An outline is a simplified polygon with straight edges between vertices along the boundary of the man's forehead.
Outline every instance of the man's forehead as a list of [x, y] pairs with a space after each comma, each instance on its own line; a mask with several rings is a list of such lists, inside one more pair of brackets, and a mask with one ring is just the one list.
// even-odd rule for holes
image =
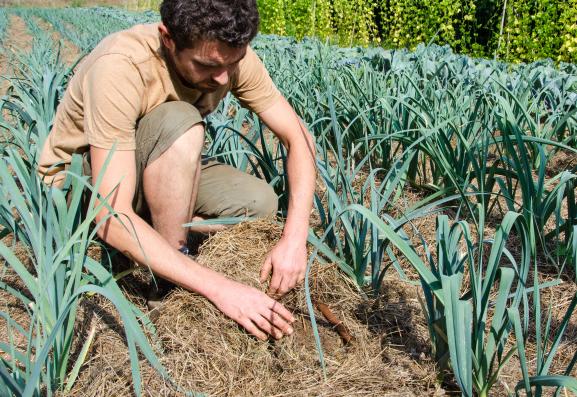
[[226, 66], [240, 61], [246, 54], [248, 46], [238, 47], [240, 48], [232, 47], [222, 42], [215, 40], [201, 40], [194, 47], [189, 50], [192, 58], [196, 61], [209, 66]]

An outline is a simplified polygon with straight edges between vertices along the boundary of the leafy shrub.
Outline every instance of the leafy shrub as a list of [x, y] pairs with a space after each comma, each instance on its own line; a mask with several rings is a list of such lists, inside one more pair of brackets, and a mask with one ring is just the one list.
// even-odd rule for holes
[[333, 33], [332, 22], [332, 8], [330, 0], [296, 0], [292, 2], [281, 0], [258, 0], [258, 5], [261, 18], [261, 31], [269, 33], [294, 36], [300, 39], [306, 36], [330, 37]]
[[498, 57], [507, 61], [528, 62], [547, 57], [560, 61], [576, 62], [577, 54], [577, 0], [558, 1], [552, 0], [542, 0], [531, 2], [520, 0], [394, 0], [296, 0], [292, 2], [281, 0], [258, 0], [262, 32], [294, 36], [298, 39], [314, 35], [323, 39], [336, 38], [341, 45], [357, 44], [366, 46], [372, 43], [382, 43], [387, 46], [414, 48], [420, 43], [434, 42], [442, 45], [447, 44], [457, 51], [484, 57]]
[[374, 17], [377, 4], [375, 0], [333, 0], [335, 30], [341, 43], [351, 45], [356, 42], [366, 46], [377, 38], [377, 28]]
[[384, 42], [397, 47], [413, 47], [422, 42], [434, 41], [440, 43], [447, 43], [456, 48], [466, 48], [471, 40], [469, 30], [475, 18], [475, 1], [462, 0], [452, 1], [447, 0], [437, 1], [431, 1], [403, 0], [399, 1], [381, 0], [381, 31]]
[[559, 21], [559, 26], [561, 27], [560, 38], [562, 42], [559, 52], [558, 60], [577, 63], [577, 0], [566, 0]]
[[536, 59], [550, 57], [558, 51], [561, 45], [559, 20], [562, 7], [559, 2], [550, 0], [542, 0], [538, 2], [527, 2], [520, 0], [508, 0], [505, 12], [503, 35], [497, 38], [499, 42], [497, 49], [497, 55], [508, 60], [530, 61]]

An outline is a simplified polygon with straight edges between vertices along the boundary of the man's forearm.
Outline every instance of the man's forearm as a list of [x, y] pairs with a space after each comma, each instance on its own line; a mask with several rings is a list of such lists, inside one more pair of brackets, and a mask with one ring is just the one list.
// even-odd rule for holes
[[285, 98], [281, 97], [276, 103], [264, 112], [258, 113], [260, 117], [280, 140], [287, 150], [288, 155], [286, 172], [288, 173], [289, 193], [288, 213], [283, 233], [283, 237], [287, 239], [305, 243], [307, 238], [310, 214], [312, 207], [316, 178], [315, 143], [306, 128]]
[[156, 231], [134, 212], [119, 214], [124, 226], [120, 223], [119, 219], [111, 218], [98, 232], [99, 236], [107, 243], [142, 265], [147, 266], [157, 275], [187, 289], [198, 293], [213, 301], [219, 289], [219, 285], [228, 281], [224, 276], [199, 264], [169, 245]]
[[306, 136], [307, 145], [295, 145], [288, 148], [287, 168], [289, 187], [289, 199], [288, 212], [285, 227], [283, 233], [283, 237], [290, 239], [294, 239], [298, 242], [306, 242], [315, 186], [316, 180], [315, 154], [312, 139], [308, 139], [308, 134], [302, 125], [300, 125], [302, 134]]
[[[268, 293], [272, 296], [283, 295], [305, 278], [307, 259], [307, 252], [306, 245], [316, 178], [315, 161], [315, 153], [312, 140], [303, 126], [287, 104], [284, 108], [284, 112], [279, 112], [279, 117], [271, 123], [277, 128], [275, 132], [282, 131], [278, 135], [287, 149], [288, 155], [285, 173], [288, 173], [289, 195], [288, 212], [282, 237], [275, 247], [269, 252], [261, 270], [260, 281], [265, 281], [272, 270]], [[283, 134], [285, 128], [292, 132]]]

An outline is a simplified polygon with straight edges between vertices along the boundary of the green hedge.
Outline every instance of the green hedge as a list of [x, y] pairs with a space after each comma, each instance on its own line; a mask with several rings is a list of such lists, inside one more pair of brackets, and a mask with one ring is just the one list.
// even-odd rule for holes
[[577, 0], [355, 0], [257, 0], [261, 14], [261, 32], [295, 36], [299, 38], [313, 35], [346, 45], [357, 44], [363, 45], [380, 44], [389, 47], [406, 47], [413, 48], [419, 43], [432, 41], [438, 44], [447, 44], [456, 50], [476, 56], [493, 57], [508, 61], [522, 61], [527, 62], [548, 57], [558, 61], [577, 62]]

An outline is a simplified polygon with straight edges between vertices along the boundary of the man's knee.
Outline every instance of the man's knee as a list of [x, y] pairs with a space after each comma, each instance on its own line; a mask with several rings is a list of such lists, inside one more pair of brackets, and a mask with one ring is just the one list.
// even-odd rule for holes
[[190, 153], [190, 147], [199, 149], [194, 151], [196, 156], [204, 142], [204, 125], [200, 113], [194, 106], [184, 102], [168, 102], [160, 105], [148, 114], [140, 121], [136, 132], [137, 140], [136, 156], [138, 165], [144, 168], [168, 151], [180, 158], [186, 158]]
[[187, 130], [171, 144], [161, 156], [172, 159], [176, 161], [185, 161], [187, 164], [192, 163], [196, 164], [200, 161], [202, 150], [204, 144], [205, 132], [204, 123], [199, 123], [194, 125]]
[[232, 216], [234, 217], [245, 216], [257, 218], [263, 218], [272, 216], [276, 214], [278, 206], [278, 197], [272, 188], [265, 182], [261, 180], [252, 181], [236, 191], [235, 197], [223, 198], [223, 210], [218, 213], [216, 217], [223, 217]]
[[251, 217], [267, 217], [276, 214], [278, 206], [278, 198], [273, 189], [265, 181], [254, 176], [247, 174], [228, 165], [212, 161], [204, 165], [200, 174], [200, 180], [198, 194], [194, 211], [197, 215], [213, 218], [250, 216]]
[[247, 215], [253, 217], [262, 218], [272, 216], [276, 214], [278, 207], [278, 197], [271, 186], [262, 181], [261, 186], [255, 192], [253, 199], [247, 209]]

